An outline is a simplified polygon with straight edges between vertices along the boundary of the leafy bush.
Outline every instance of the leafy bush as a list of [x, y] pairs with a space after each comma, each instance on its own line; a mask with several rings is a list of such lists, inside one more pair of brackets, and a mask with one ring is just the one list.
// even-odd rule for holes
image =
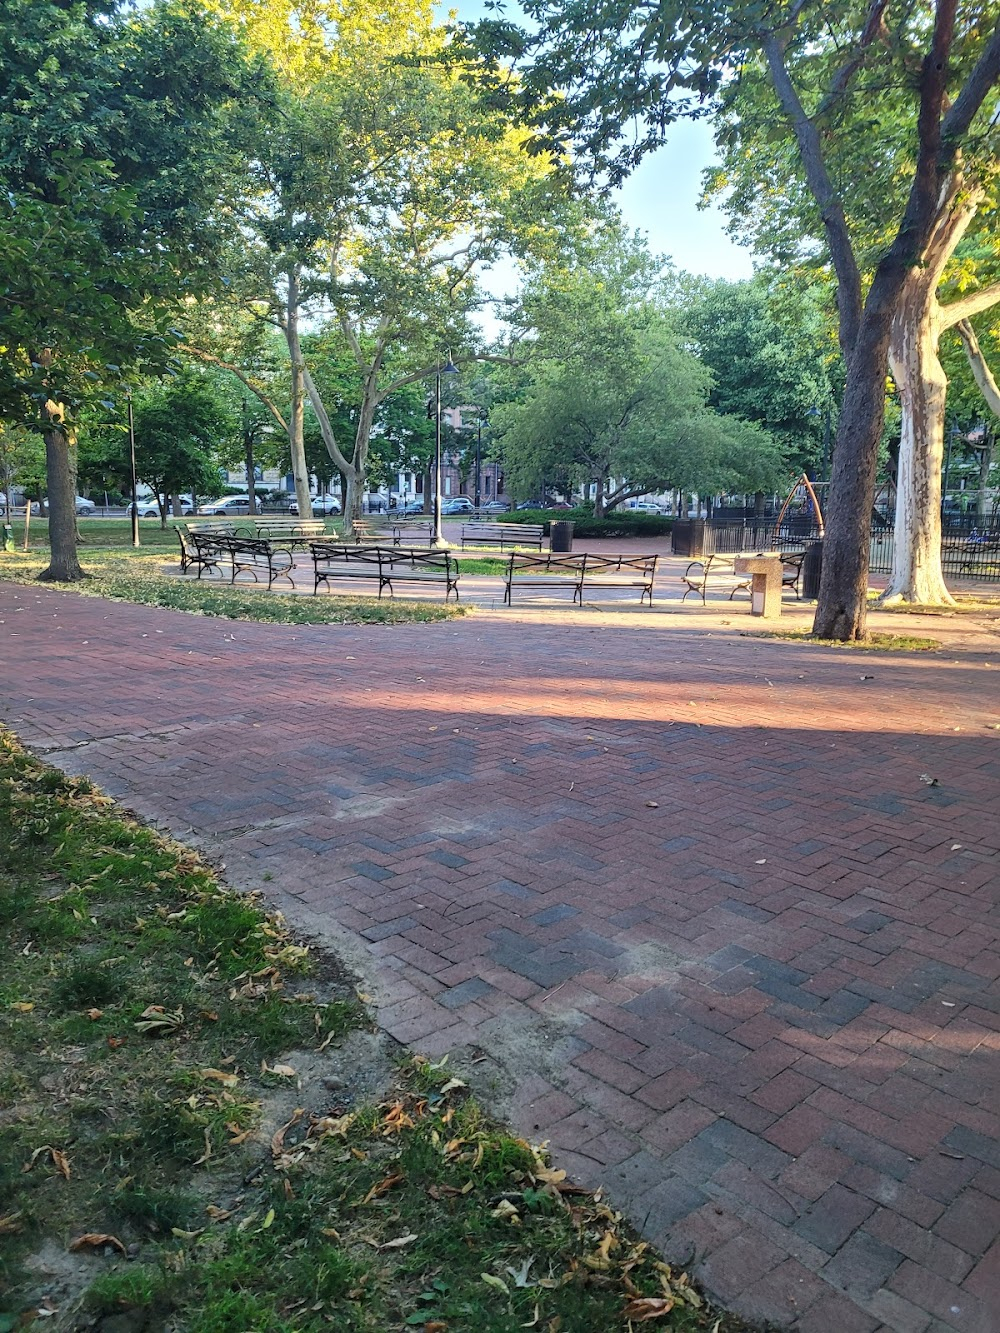
[[571, 510], [557, 511], [536, 509], [518, 511], [498, 516], [500, 522], [545, 524], [547, 533], [549, 522], [564, 519], [574, 521], [574, 536], [579, 538], [600, 537], [654, 537], [670, 535], [674, 518], [631, 511], [613, 511], [602, 518], [595, 518], [591, 506], [582, 506]]

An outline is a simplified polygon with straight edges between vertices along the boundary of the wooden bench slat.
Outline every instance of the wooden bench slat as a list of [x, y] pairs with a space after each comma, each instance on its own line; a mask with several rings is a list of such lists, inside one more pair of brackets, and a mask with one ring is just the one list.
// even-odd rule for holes
[[421, 582], [445, 582], [446, 602], [452, 591], [459, 600], [457, 563], [449, 551], [427, 550], [392, 546], [325, 543], [310, 543], [314, 567], [314, 595], [318, 594], [321, 583], [328, 587], [333, 579], [356, 578], [378, 581], [380, 599], [385, 588], [394, 597], [393, 583], [402, 581]]
[[477, 521], [462, 525], [461, 534], [462, 549], [468, 544], [496, 546], [502, 551], [508, 548], [520, 546], [533, 546], [541, 552], [545, 525], [534, 524], [496, 523]]

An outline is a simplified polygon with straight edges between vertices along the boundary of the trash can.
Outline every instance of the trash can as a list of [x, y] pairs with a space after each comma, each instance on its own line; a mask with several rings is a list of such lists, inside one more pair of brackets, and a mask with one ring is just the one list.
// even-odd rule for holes
[[566, 520], [550, 521], [549, 530], [549, 549], [551, 553], [567, 553], [572, 551], [573, 545], [573, 537], [574, 521]]
[[677, 520], [671, 528], [672, 554], [694, 558], [702, 556], [705, 552], [706, 521], [702, 519]]
[[802, 595], [804, 599], [814, 600], [818, 598], [822, 571], [823, 549], [823, 539], [810, 542], [806, 547], [802, 567]]

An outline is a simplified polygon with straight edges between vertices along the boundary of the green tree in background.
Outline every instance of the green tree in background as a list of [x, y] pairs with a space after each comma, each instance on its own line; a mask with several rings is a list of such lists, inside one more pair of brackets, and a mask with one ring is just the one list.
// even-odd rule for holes
[[4, 0], [0, 30], [0, 220], [0, 414], [33, 425], [45, 435], [52, 561], [41, 577], [73, 581], [83, 576], [77, 556], [75, 515], [76, 429], [81, 403], [101, 394], [125, 370], [155, 370], [167, 364], [173, 344], [169, 317], [185, 297], [212, 279], [212, 257], [225, 227], [225, 189], [233, 178], [241, 108], [254, 94], [232, 32], [181, 0], [168, 0], [137, 12], [98, 0], [64, 4], [34, 0]]

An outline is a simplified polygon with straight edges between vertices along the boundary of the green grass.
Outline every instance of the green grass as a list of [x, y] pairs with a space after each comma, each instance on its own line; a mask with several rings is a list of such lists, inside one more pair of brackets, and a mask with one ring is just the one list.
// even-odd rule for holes
[[[403, 600], [287, 594], [244, 585], [231, 586], [217, 581], [182, 579], [163, 571], [167, 548], [152, 550], [118, 546], [109, 548], [80, 548], [80, 561], [89, 578], [74, 584], [46, 584], [45, 587], [63, 587], [87, 595], [232, 619], [297, 625], [312, 624], [391, 624], [448, 620], [465, 613], [461, 605]], [[32, 585], [48, 561], [46, 552], [31, 550], [27, 553], [0, 554], [0, 580]], [[170, 555], [176, 550], [176, 540], [171, 532]], [[103, 520], [88, 520], [95, 525]]]
[[509, 564], [509, 557], [469, 556], [460, 553], [456, 553], [461, 574], [501, 576], [505, 575]]
[[871, 632], [864, 641], [845, 641], [820, 638], [806, 631], [790, 630], [785, 631], [773, 630], [769, 631], [741, 631], [741, 637], [781, 640], [827, 647], [865, 651], [885, 651], [894, 652], [917, 651], [937, 651], [942, 647], [938, 640], [919, 636]]
[[305, 1113], [291, 1116], [277, 1142], [267, 1108], [278, 1078], [261, 1067], [280, 1054], [337, 1041], [369, 1020], [331, 962], [300, 946], [260, 902], [227, 892], [197, 855], [132, 822], [86, 782], [47, 769], [0, 731], [0, 927], [8, 944], [0, 987], [0, 1115], [0, 1328], [20, 1327], [44, 1283], [24, 1263], [45, 1242], [64, 1248], [85, 1233], [114, 1238], [84, 1251], [83, 1313], [60, 1312], [67, 1328], [126, 1313], [134, 1327], [175, 1327], [189, 1333], [378, 1333], [415, 1328], [441, 1333], [507, 1333], [528, 1326], [553, 1333], [625, 1332], [630, 1301], [672, 1300], [675, 1308], [655, 1326], [676, 1333], [736, 1332], [742, 1325], [707, 1309], [682, 1272], [666, 1268], [601, 1199], [571, 1189], [542, 1153], [488, 1117], [445, 1063], [405, 1056], [378, 1105], [333, 1104], [317, 1083], [295, 1094]]

